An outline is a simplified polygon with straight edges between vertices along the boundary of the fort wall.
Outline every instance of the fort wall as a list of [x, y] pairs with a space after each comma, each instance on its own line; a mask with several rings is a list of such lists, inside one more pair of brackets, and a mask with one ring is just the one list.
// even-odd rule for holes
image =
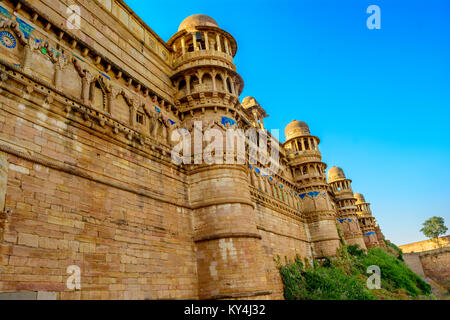
[[[274, 259], [317, 258], [334, 255], [340, 243], [336, 225], [350, 214], [353, 219], [346, 235], [364, 248], [363, 234], [358, 225], [353, 191], [348, 191], [340, 210], [336, 210], [336, 193], [329, 187], [318, 147], [319, 138], [311, 136], [307, 124], [295, 121], [288, 126], [292, 137], [287, 145], [272, 141], [280, 146], [280, 171], [264, 174], [262, 164], [210, 165], [176, 164], [170, 155], [174, 145], [170, 138], [174, 130], [181, 128], [194, 133], [193, 122], [202, 120], [206, 128], [214, 128], [222, 132], [230, 128], [264, 128], [263, 119], [268, 116], [254, 98], [248, 97], [239, 102], [244, 83], [232, 61], [237, 49], [235, 39], [208, 16], [193, 16], [184, 21], [175, 35], [166, 44], [120, 0], [82, 1], [0, 1], [0, 293], [32, 293], [35, 297], [50, 295], [58, 299], [250, 299], [283, 298], [282, 282]], [[66, 286], [67, 268], [73, 264], [81, 268], [81, 289], [73, 291]], [[66, 9], [74, 3], [81, 9], [81, 30], [68, 29], [65, 24], [71, 12]]]

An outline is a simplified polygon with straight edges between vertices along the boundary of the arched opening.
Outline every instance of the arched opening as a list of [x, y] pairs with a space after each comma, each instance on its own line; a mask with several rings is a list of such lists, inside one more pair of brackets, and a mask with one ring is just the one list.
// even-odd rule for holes
[[204, 90], [209, 91], [213, 90], [213, 81], [212, 77], [209, 73], [205, 73], [202, 78], [202, 83]]
[[107, 110], [106, 95], [105, 90], [100, 80], [97, 80], [92, 83], [91, 88], [91, 93], [90, 91], [91, 97], [91, 103], [93, 107], [104, 111], [109, 111]]
[[195, 50], [194, 45], [192, 38], [193, 37], [188, 37], [185, 43], [185, 47], [187, 48], [187, 52], [193, 52]]
[[306, 140], [304, 140], [305, 150], [309, 150], [310, 148], [309, 149], [309, 144], [308, 140], [304, 139]]
[[129, 123], [130, 117], [130, 109], [122, 94], [119, 94], [116, 99], [114, 103], [113, 116], [119, 120], [124, 122], [125, 123]]
[[193, 92], [197, 91], [198, 89], [199, 84], [199, 80], [197, 76], [193, 75], [190, 80], [190, 91]]
[[180, 97], [186, 95], [187, 92], [185, 91], [187, 90], [186, 81], [187, 80], [183, 79], [178, 83], [178, 96]]
[[227, 88], [229, 93], [232, 93], [232, 88], [230, 78], [227, 78], [226, 82], [227, 84]]
[[224, 88], [223, 79], [221, 75], [219, 74], [217, 74], [215, 78], [216, 82], [216, 89], [219, 91], [225, 91]]
[[185, 90], [186, 86], [186, 82], [184, 79], [180, 81], [178, 85], [178, 89], [179, 91], [184, 90]]
[[206, 49], [206, 45], [205, 40], [202, 33], [200, 32], [196, 32], [195, 37], [197, 43], [196, 43], [199, 50], [204, 50]]

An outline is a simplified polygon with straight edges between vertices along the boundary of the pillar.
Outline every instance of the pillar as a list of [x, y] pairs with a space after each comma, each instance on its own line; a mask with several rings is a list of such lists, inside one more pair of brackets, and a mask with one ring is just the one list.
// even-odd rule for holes
[[185, 41], [183, 36], [181, 39], [182, 54], [185, 55], [186, 51], [185, 46]]
[[218, 33], [216, 36], [217, 47], [217, 51], [221, 52], [222, 48], [221, 50], [221, 45], [220, 36]]
[[208, 33], [206, 32], [204, 32], [205, 49], [208, 50], [209, 50], [209, 46]]

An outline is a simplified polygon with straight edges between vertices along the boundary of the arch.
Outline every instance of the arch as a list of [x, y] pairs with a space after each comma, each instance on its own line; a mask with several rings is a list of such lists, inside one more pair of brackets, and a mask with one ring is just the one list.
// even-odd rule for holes
[[130, 104], [127, 98], [123, 92], [121, 92], [114, 98], [114, 106], [113, 110], [114, 112], [113, 116], [117, 118], [119, 120], [128, 124], [130, 123]]
[[198, 91], [199, 83], [199, 79], [196, 75], [192, 75], [190, 79], [190, 91], [191, 93], [197, 91]]
[[229, 93], [233, 93], [232, 89], [232, 85], [229, 77], [228, 76], [226, 80], [227, 88], [227, 89]]
[[182, 79], [178, 84], [178, 90], [180, 91], [186, 88], [186, 83], [185, 79]]
[[310, 150], [308, 139], [304, 139], [305, 150]]
[[308, 171], [307, 165], [304, 165], [302, 168], [302, 174], [305, 175], [309, 172]]
[[192, 36], [188, 36], [187, 39], [185, 37], [185, 46], [187, 50], [185, 51], [190, 52], [191, 52], [195, 51], [194, 44], [192, 38]]
[[103, 111], [108, 112], [107, 108], [108, 104], [107, 103], [107, 99], [106, 88], [102, 78], [98, 77], [98, 78], [91, 82], [90, 95], [91, 105], [96, 108]]
[[223, 79], [222, 75], [218, 73], [218, 75], [217, 73], [215, 77], [216, 87], [217, 91], [225, 91], [223, 80]]
[[213, 79], [211, 75], [211, 74], [206, 72], [203, 76], [201, 82], [204, 89], [204, 90], [209, 91], [213, 90]]

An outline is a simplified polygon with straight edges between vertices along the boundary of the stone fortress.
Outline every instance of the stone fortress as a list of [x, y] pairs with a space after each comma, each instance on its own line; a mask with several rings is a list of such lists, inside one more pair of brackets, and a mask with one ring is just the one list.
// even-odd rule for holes
[[[293, 121], [285, 128], [286, 142], [280, 144], [280, 171], [268, 175], [261, 164], [175, 165], [171, 158], [173, 130], [183, 128], [192, 131], [194, 121], [201, 120], [206, 128], [257, 128], [264, 129], [265, 111], [252, 96], [239, 100], [244, 84], [233, 61], [238, 48], [235, 39], [207, 15], [194, 15], [186, 18], [168, 42], [163, 41], [121, 0], [73, 1], [66, 0], [0, 1], [0, 293], [35, 293], [60, 299], [283, 299], [283, 288], [274, 258], [292, 258], [298, 255], [311, 259], [335, 255], [342, 241], [365, 248], [384, 245], [383, 236], [364, 197], [353, 192], [351, 182], [340, 168], [333, 167], [326, 172], [327, 165], [321, 161], [319, 138], [312, 135], [306, 122]], [[66, 286], [67, 268], [74, 265], [81, 269], [81, 290], [71, 290]], [[81, 28], [71, 28], [79, 22]]]

